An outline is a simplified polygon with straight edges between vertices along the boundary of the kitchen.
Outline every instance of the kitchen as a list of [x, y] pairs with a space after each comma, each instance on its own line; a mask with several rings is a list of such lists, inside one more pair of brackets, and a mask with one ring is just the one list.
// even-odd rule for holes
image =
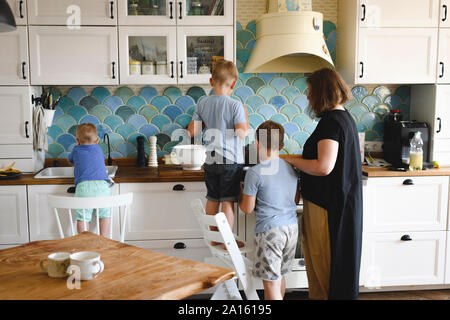
[[[96, 125], [102, 150], [111, 157], [115, 184], [111, 190], [113, 195], [133, 193], [133, 204], [124, 229], [126, 244], [171, 256], [203, 262], [211, 256], [199, 225], [188, 206], [193, 199], [205, 199], [206, 190], [202, 170], [188, 171], [170, 163], [172, 150], [178, 143], [171, 136], [188, 139], [182, 132], [190, 122], [196, 105], [203, 97], [211, 94], [209, 80], [215, 59], [224, 58], [235, 62], [239, 71], [239, 77], [233, 96], [247, 107], [250, 127], [255, 129], [263, 122], [270, 119], [283, 125], [286, 133], [282, 154], [287, 157], [297, 157], [302, 154], [304, 144], [318, 124], [307, 113], [308, 105], [306, 75], [321, 66], [335, 66], [351, 88], [353, 98], [345, 106], [354, 118], [359, 132], [363, 134], [367, 159], [376, 158], [371, 166], [363, 166], [363, 249], [360, 284], [361, 296], [385, 298], [384, 292], [404, 292], [410, 299], [416, 290], [442, 291], [447, 300], [450, 283], [450, 235], [449, 222], [450, 132], [447, 128], [449, 80], [446, 68], [450, 51], [446, 0], [385, 1], [347, 0], [280, 1], [249, 0], [201, 1], [158, 1], [6, 0], [15, 18], [16, 30], [0, 34], [2, 44], [0, 66], [0, 108], [5, 116], [0, 121], [0, 169], [12, 165], [23, 174], [14, 179], [0, 180], [0, 250], [36, 241], [60, 239], [60, 235], [54, 213], [48, 203], [48, 195], [66, 193], [73, 184], [73, 178], [50, 173], [42, 178], [34, 175], [45, 167], [68, 167], [67, 158], [76, 142], [75, 131], [78, 124], [91, 123]], [[385, 122], [395, 109], [404, 120], [415, 120], [427, 123], [429, 133], [427, 163], [438, 162], [439, 168], [411, 172], [393, 171], [375, 165], [382, 165]], [[283, 61], [283, 44], [261, 34], [258, 25], [268, 10], [308, 13], [312, 11], [319, 14], [308, 18], [308, 27], [324, 35], [310, 48], [299, 40], [296, 53], [311, 53], [322, 57], [293, 63]], [[305, 269], [299, 247], [293, 272], [288, 275], [286, 288], [294, 293], [306, 291], [308, 286]], [[254, 216], [238, 213], [233, 232], [242, 240], [252, 244]], [[142, 154], [137, 141], [138, 136], [144, 137], [143, 148], [148, 157], [156, 147], [157, 166], [137, 167], [136, 162]], [[113, 214], [113, 239], [120, 241], [123, 211], [117, 209]], [[36, 97], [43, 107], [42, 116], [47, 120], [36, 123]], [[280, 56], [276, 63], [269, 63], [264, 55], [267, 51]], [[156, 146], [150, 143], [154, 135]]]

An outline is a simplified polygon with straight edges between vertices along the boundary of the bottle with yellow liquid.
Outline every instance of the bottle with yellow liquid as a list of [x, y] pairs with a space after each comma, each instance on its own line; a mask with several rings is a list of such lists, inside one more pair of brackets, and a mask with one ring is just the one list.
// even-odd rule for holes
[[423, 141], [421, 137], [421, 132], [417, 130], [414, 135], [410, 142], [410, 153], [409, 170], [412, 171], [418, 170], [422, 170], [423, 164]]

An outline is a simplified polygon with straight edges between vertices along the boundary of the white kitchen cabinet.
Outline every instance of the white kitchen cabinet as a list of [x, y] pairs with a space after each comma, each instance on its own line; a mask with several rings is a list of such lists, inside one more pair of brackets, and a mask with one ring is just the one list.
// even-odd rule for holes
[[118, 0], [118, 15], [119, 19], [118, 21], [119, 25], [140, 26], [153, 26], [172, 25], [176, 25], [177, 13], [177, 1], [161, 0], [152, 4], [152, 1], [140, 1]]
[[8, 3], [10, 7], [15, 19], [16, 25], [20, 26], [27, 25], [27, 4], [26, 0], [7, 0], [6, 2]]
[[382, 28], [387, 27], [438, 27], [439, 5], [439, 0], [397, 0], [393, 1], [389, 0], [342, 0], [345, 2], [350, 2], [356, 5], [359, 1], [359, 7], [360, 27]]
[[178, 84], [192, 84], [209, 83], [209, 81], [215, 62], [221, 59], [235, 61], [234, 43], [234, 27], [230, 26], [228, 27], [218, 26], [213, 28], [197, 27], [177, 27], [178, 51]]
[[176, 27], [140, 27], [119, 27], [120, 68], [120, 79], [122, 84], [177, 84], [176, 64], [177, 60], [177, 36]]
[[447, 233], [447, 237], [446, 254], [446, 262], [445, 279], [445, 284], [446, 284], [450, 285], [450, 231], [448, 231]]
[[28, 0], [28, 21], [30, 25], [52, 25], [69, 26], [92, 25], [117, 25], [117, 11], [116, 0], [32, 0]]
[[427, 122], [430, 126], [431, 139], [430, 150], [430, 155], [431, 161], [439, 161], [440, 165], [450, 165], [450, 85], [415, 85], [411, 87], [411, 119]]
[[439, 45], [438, 54], [437, 75], [437, 83], [450, 83], [450, 28], [439, 28]]
[[372, 288], [395, 286], [418, 285], [444, 285], [445, 259], [446, 231], [436, 231], [432, 232], [403, 232], [381, 233], [367, 233], [364, 238], [365, 261], [364, 268], [360, 271], [364, 272], [365, 286]]
[[[60, 237], [57, 225], [54, 211], [49, 207], [47, 198], [49, 194], [68, 196], [73, 196], [73, 194], [68, 194], [67, 189], [72, 185], [28, 185], [28, 192], [29, 213], [30, 235], [30, 241], [45, 240], [59, 239]], [[113, 240], [120, 240], [120, 218], [119, 209], [116, 208], [111, 212], [113, 221]], [[65, 237], [70, 236], [70, 224], [68, 211], [62, 209], [58, 210]], [[90, 225], [90, 232], [97, 232], [95, 219], [94, 218]], [[111, 194], [114, 195], [119, 193], [119, 188], [117, 184], [111, 189]], [[76, 233], [76, 222], [73, 221], [75, 230]], [[73, 220], [74, 219], [75, 213], [76, 212], [72, 211]]]
[[392, 177], [372, 178], [368, 179], [367, 184], [365, 188], [363, 230], [367, 232], [432, 231], [446, 230], [447, 223], [448, 207], [449, 179], [447, 176], [439, 176], [435, 177]]
[[230, 0], [181, 0], [177, 2], [177, 25], [186, 25], [197, 26], [201, 25], [222, 26], [234, 26], [234, 1]]
[[0, 54], [1, 58], [0, 63], [0, 85], [29, 85], [29, 71], [28, 48], [28, 43], [27, 26], [17, 26], [17, 30], [10, 32], [0, 33], [0, 42], [2, 45], [0, 48]]
[[0, 244], [2, 245], [17, 244], [29, 242], [28, 231], [27, 193], [27, 186], [0, 186], [0, 202], [1, 206], [0, 211]]
[[0, 112], [3, 116], [0, 119], [0, 145], [9, 144], [9, 145], [18, 144], [32, 144], [33, 142], [32, 138], [33, 134], [32, 121], [32, 112], [33, 110], [32, 95], [36, 95], [40, 90], [39, 88], [27, 87], [0, 87]]
[[115, 85], [119, 83], [117, 27], [85, 27], [73, 30], [60, 26], [29, 26], [31, 73], [31, 84], [36, 85], [109, 85]]
[[450, 1], [448, 0], [441, 0], [440, 3], [440, 9], [439, 22], [439, 26], [442, 28], [446, 28], [450, 27]]
[[[203, 238], [203, 234], [190, 206], [191, 201], [195, 199], [201, 199], [205, 203], [206, 188], [204, 182], [176, 182], [172, 183], [120, 183], [120, 193], [125, 194], [131, 192], [134, 194], [133, 202], [130, 212], [127, 216], [125, 240], [129, 241], [140, 240], [162, 240], [185, 239], [199, 239]], [[185, 191], [177, 191], [173, 189], [178, 185], [184, 186]]]
[[[395, 1], [367, 1], [368, 4], [379, 4], [382, 9], [380, 15], [380, 26], [370, 27], [369, 22], [361, 21], [362, 9], [358, 1], [345, 0], [338, 2], [338, 10], [339, 40], [337, 44], [337, 64], [338, 70], [346, 81], [350, 84], [370, 84], [389, 83], [394, 84], [436, 83], [438, 43], [437, 0]], [[408, 8], [400, 11], [397, 6], [407, 6]], [[391, 12], [387, 14], [388, 6], [392, 6]], [[436, 21], [429, 26], [428, 20]], [[369, 20], [374, 20], [373, 18], [365, 17]], [[369, 14], [366, 6], [366, 15]], [[423, 7], [429, 9], [419, 9]], [[413, 9], [409, 8], [408, 3]]]

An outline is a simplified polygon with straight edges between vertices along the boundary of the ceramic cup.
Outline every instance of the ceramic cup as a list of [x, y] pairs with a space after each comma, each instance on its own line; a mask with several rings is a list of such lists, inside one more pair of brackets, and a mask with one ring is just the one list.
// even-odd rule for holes
[[76, 267], [79, 267], [79, 272], [80, 280], [90, 280], [96, 278], [104, 269], [104, 265], [100, 258], [100, 254], [94, 252], [84, 251], [80, 252], [74, 253], [70, 255], [70, 265], [68, 273], [72, 274], [75, 269], [75, 276], [77, 276], [77, 272]]
[[[41, 270], [47, 273], [49, 277], [55, 278], [59, 278], [68, 277], [66, 272], [70, 262], [70, 253], [64, 252], [56, 252], [48, 255], [47, 259], [41, 261], [40, 266]], [[45, 261], [47, 263], [47, 267], [44, 266]]]

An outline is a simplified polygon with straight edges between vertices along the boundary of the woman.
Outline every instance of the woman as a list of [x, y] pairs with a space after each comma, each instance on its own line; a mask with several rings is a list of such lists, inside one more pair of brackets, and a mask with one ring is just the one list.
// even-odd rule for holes
[[362, 235], [362, 174], [358, 132], [353, 118], [343, 105], [350, 97], [349, 89], [339, 74], [334, 70], [325, 68], [317, 71], [308, 77], [307, 81], [309, 93], [310, 110], [316, 117], [321, 118], [316, 129], [304, 145], [302, 158], [288, 159], [290, 163], [301, 171], [301, 191], [304, 201], [304, 212], [302, 218], [302, 242], [309, 285], [309, 299], [357, 299], [359, 292], [359, 277]]

